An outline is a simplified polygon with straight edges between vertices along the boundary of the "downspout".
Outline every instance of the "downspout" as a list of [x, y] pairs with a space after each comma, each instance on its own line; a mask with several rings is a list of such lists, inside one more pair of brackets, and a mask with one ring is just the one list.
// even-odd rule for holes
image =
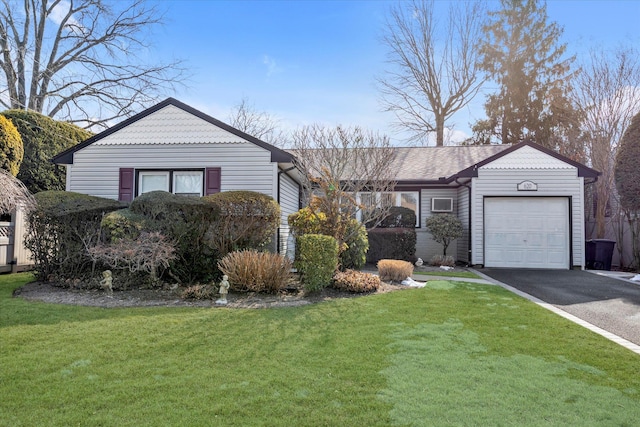
[[472, 257], [472, 232], [471, 228], [472, 224], [472, 213], [471, 211], [472, 207], [471, 186], [467, 183], [462, 183], [458, 181], [460, 177], [455, 177], [455, 181], [457, 185], [467, 187], [469, 192], [468, 203], [468, 208], [469, 212], [468, 217], [468, 265], [471, 265]]

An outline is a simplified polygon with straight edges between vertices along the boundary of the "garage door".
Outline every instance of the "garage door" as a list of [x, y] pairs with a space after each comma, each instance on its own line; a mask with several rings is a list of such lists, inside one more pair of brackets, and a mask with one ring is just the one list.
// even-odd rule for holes
[[569, 269], [569, 202], [567, 198], [519, 197], [508, 198], [484, 198], [485, 238], [485, 266], [490, 267]]

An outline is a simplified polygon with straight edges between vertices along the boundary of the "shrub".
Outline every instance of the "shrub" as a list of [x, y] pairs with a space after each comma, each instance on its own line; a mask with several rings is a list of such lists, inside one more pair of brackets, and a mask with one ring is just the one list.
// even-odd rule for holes
[[11, 121], [0, 114], [0, 168], [8, 171], [11, 175], [15, 176], [17, 175], [24, 156], [24, 152], [22, 139], [18, 131]]
[[29, 212], [27, 219], [28, 229], [25, 239], [25, 245], [31, 252], [37, 277], [41, 280], [46, 280], [52, 277], [59, 279], [77, 279], [90, 276], [94, 265], [93, 261], [86, 250], [99, 242], [101, 232], [100, 224], [105, 214], [123, 207], [117, 201], [70, 192], [58, 191], [46, 191], [34, 195], [37, 206]]
[[[158, 231], [169, 239], [174, 245], [176, 252], [176, 258], [171, 262], [166, 274], [179, 283], [208, 282], [217, 278], [219, 274], [215, 263], [210, 260], [219, 256], [208, 246], [208, 233], [212, 225], [219, 218], [219, 212], [216, 207], [197, 198], [185, 197], [162, 191], [153, 191], [139, 196], [131, 202], [130, 209], [133, 215], [126, 213], [114, 223], [123, 225], [124, 230], [128, 227], [133, 230], [140, 228], [147, 231]], [[138, 224], [140, 217], [144, 218], [142, 224]]]
[[[339, 252], [339, 269], [360, 269], [366, 262], [366, 254], [369, 248], [369, 243], [366, 228], [358, 221], [352, 218], [344, 221], [345, 225], [345, 241], [343, 246]], [[329, 236], [333, 235], [327, 223], [326, 215], [321, 212], [315, 213], [310, 207], [306, 207], [293, 214], [289, 215], [288, 222], [295, 237], [299, 237], [306, 234], [320, 234]]]
[[218, 267], [228, 278], [231, 290], [243, 292], [245, 291], [256, 292], [276, 293], [286, 287], [292, 279], [291, 270], [291, 261], [287, 258], [280, 255], [266, 252], [258, 252], [254, 250], [244, 250], [242, 251], [232, 252], [228, 254], [218, 262]]
[[70, 123], [56, 121], [47, 116], [33, 111], [13, 109], [2, 112], [2, 115], [11, 120], [21, 135], [24, 149], [24, 157], [17, 176], [32, 193], [55, 190], [64, 190], [66, 179], [65, 168], [54, 164], [50, 161], [55, 155], [91, 137], [92, 133]]
[[415, 229], [399, 228], [378, 228], [369, 230], [368, 234], [369, 246], [369, 250], [367, 254], [367, 262], [374, 264], [383, 259], [395, 259], [404, 260], [410, 262], [415, 262], [416, 258], [415, 254], [416, 250], [417, 235]]
[[188, 287], [182, 292], [181, 297], [183, 299], [201, 300], [212, 299], [216, 298], [217, 294], [217, 291], [215, 287], [211, 285], [196, 284]]
[[435, 241], [443, 245], [443, 255], [446, 256], [446, 251], [450, 243], [457, 238], [462, 237], [464, 229], [461, 221], [455, 216], [451, 214], [435, 214], [427, 219], [425, 223], [426, 228], [430, 231]]
[[93, 259], [104, 264], [112, 269], [119, 270], [124, 270], [131, 273], [145, 273], [149, 275], [151, 280], [151, 285], [156, 285], [162, 269], [168, 268], [171, 261], [176, 258], [174, 247], [158, 232], [151, 233], [143, 232], [135, 239], [121, 239], [114, 243], [108, 244], [99, 244], [87, 250]]
[[348, 269], [343, 272], [338, 272], [334, 275], [332, 286], [337, 289], [350, 292], [359, 293], [373, 292], [379, 289], [381, 281], [379, 277], [369, 273], [365, 273], [349, 269]]
[[295, 266], [301, 274], [301, 281], [307, 291], [317, 291], [329, 285], [338, 265], [338, 243], [333, 237], [324, 235], [314, 234], [306, 234], [297, 238], [297, 245], [299, 249], [299, 258], [295, 261]]
[[288, 224], [290, 225], [292, 233], [297, 237], [307, 234], [324, 234], [328, 235], [328, 230], [325, 229], [326, 215], [321, 212], [316, 213], [309, 207], [305, 207], [294, 213], [289, 215], [288, 220]]
[[219, 213], [219, 217], [213, 222], [208, 235], [209, 244], [222, 256], [232, 251], [247, 249], [263, 249], [268, 245], [275, 234], [280, 222], [280, 207], [274, 199], [264, 194], [251, 191], [228, 191], [206, 196], [202, 198], [204, 202], [214, 207]]
[[149, 229], [149, 225], [145, 226], [146, 220], [144, 216], [134, 213], [128, 208], [111, 212], [105, 215], [101, 223], [101, 227], [103, 231], [105, 240], [108, 242], [116, 242], [122, 239], [137, 239], [140, 234], [145, 228]]
[[360, 269], [366, 264], [366, 255], [369, 248], [369, 243], [368, 236], [365, 226], [355, 219], [353, 219], [348, 222], [348, 226], [345, 240], [346, 248], [339, 256], [340, 268], [343, 269]]
[[434, 255], [431, 259], [429, 263], [433, 266], [451, 266], [451, 267], [455, 266], [455, 261], [453, 257], [451, 256], [438, 255]]
[[381, 280], [401, 281], [412, 276], [414, 267], [412, 263], [400, 260], [382, 259], [377, 264], [379, 276]]
[[[375, 228], [416, 228], [416, 216], [415, 211], [409, 208], [397, 206], [393, 206], [388, 208], [386, 216], [380, 220], [377, 221], [377, 225], [375, 222], [368, 222], [365, 224], [368, 229]], [[373, 218], [380, 218], [379, 208], [374, 211]]]

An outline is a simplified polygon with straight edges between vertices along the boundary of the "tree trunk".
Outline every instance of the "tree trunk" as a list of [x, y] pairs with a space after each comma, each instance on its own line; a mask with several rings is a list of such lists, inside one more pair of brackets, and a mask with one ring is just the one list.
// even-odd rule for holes
[[439, 146], [444, 146], [444, 128], [445, 124], [444, 117], [443, 115], [436, 115], [435, 117], [436, 129], [436, 146], [441, 147]]

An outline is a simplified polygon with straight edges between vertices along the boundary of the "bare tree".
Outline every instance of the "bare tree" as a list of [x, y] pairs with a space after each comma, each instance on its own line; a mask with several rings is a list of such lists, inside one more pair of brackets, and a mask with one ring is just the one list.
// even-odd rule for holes
[[458, 111], [466, 106], [477, 94], [485, 80], [478, 67], [479, 59], [476, 43], [480, 40], [485, 15], [484, 4], [478, 1], [466, 2], [452, 2], [449, 7], [448, 20], [443, 24], [434, 16], [434, 1], [415, 0], [392, 9], [383, 40], [388, 47], [390, 68], [385, 78], [378, 78], [385, 110], [394, 112], [397, 119], [396, 128], [410, 131], [414, 140], [424, 140], [435, 131], [437, 147], [444, 145], [444, 131], [447, 121]]
[[128, 115], [155, 101], [159, 95], [184, 79], [180, 61], [156, 64], [146, 63], [142, 56], [150, 48], [145, 39], [149, 30], [162, 22], [162, 14], [153, 6], [148, 6], [144, 0], [134, 0], [126, 2], [109, 2], [101, 0], [1, 0], [0, 19], [0, 105], [14, 109], [27, 109], [68, 121], [104, 125], [111, 120]]
[[283, 132], [280, 128], [280, 119], [275, 116], [263, 111], [258, 111], [253, 104], [251, 104], [247, 98], [243, 98], [240, 103], [233, 108], [230, 114], [229, 119], [230, 125], [239, 130], [273, 145], [280, 146], [284, 145], [285, 136]]
[[612, 51], [593, 49], [582, 65], [582, 71], [574, 80], [572, 96], [582, 118], [582, 129], [586, 136], [588, 157], [592, 167], [602, 173], [595, 185], [594, 194], [596, 205], [595, 219], [596, 225], [595, 235], [598, 239], [606, 236], [607, 210], [617, 205], [615, 198], [614, 167], [618, 145], [633, 116], [640, 111], [640, 58], [638, 50], [632, 47], [620, 47]]
[[28, 210], [36, 204], [35, 200], [31, 194], [21, 182], [7, 171], [3, 169], [0, 169], [0, 214], [10, 213], [18, 207], [22, 207]]
[[[391, 193], [395, 188], [394, 153], [388, 137], [356, 127], [341, 127], [330, 128], [316, 124], [297, 129], [293, 135], [293, 152], [297, 159], [297, 166], [306, 174], [305, 194], [314, 194], [310, 204], [313, 209], [326, 214], [328, 228], [334, 232], [334, 237], [342, 244], [347, 238], [348, 221], [355, 216], [365, 219], [373, 226], [377, 225], [388, 213], [389, 204], [385, 202], [383, 195]], [[363, 195], [367, 196], [365, 201]]]

